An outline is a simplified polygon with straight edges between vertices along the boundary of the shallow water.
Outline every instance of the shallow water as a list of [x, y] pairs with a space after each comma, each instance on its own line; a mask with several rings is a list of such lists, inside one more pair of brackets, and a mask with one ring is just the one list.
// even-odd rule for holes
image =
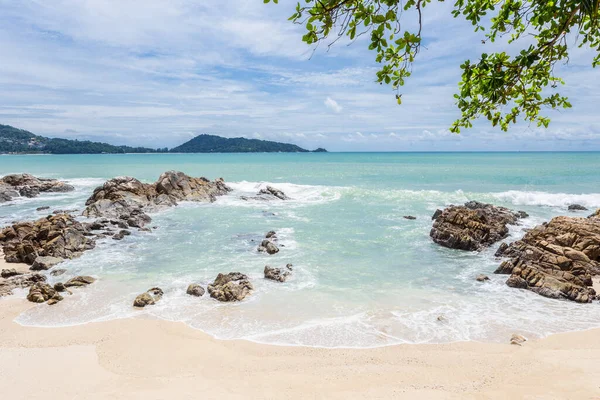
[[[99, 281], [53, 307], [40, 304], [16, 318], [22, 325], [61, 326], [144, 314], [186, 323], [220, 338], [241, 338], [268, 343], [338, 347], [367, 347], [402, 343], [427, 343], [463, 340], [504, 341], [515, 331], [534, 337], [562, 331], [600, 326], [600, 304], [583, 305], [546, 299], [529, 292], [507, 288], [504, 277], [491, 274], [500, 263], [493, 256], [496, 246], [479, 254], [450, 250], [433, 244], [428, 235], [434, 210], [473, 199], [526, 211], [532, 216], [511, 229], [510, 241], [521, 237], [524, 230], [557, 215], [586, 215], [591, 212], [569, 213], [566, 208], [571, 203], [600, 208], [600, 155], [596, 153], [391, 153], [365, 154], [328, 154], [0, 156], [0, 175], [21, 172], [68, 180], [78, 188], [74, 193], [44, 195], [34, 199], [20, 199], [10, 205], [0, 205], [0, 225], [46, 215], [34, 209], [43, 205], [64, 209], [82, 208], [94, 188], [113, 176], [130, 175], [151, 183], [165, 170], [180, 170], [194, 176], [223, 177], [235, 191], [211, 204], [187, 203], [152, 216], [158, 229], [150, 233], [136, 233], [122, 241], [105, 240], [81, 258], [61, 264], [70, 271], [62, 280], [80, 273], [100, 277]], [[244, 302], [223, 305], [207, 297], [193, 298], [184, 293], [189, 282], [208, 284], [219, 272], [239, 271], [251, 276], [256, 292]], [[269, 183], [287, 193], [293, 199], [285, 202], [242, 201], [240, 195], [252, 195]], [[166, 296], [155, 306], [136, 311], [130, 306], [135, 296], [153, 286], [163, 287]], [[262, 279], [264, 265], [281, 266], [294, 263], [294, 277], [283, 285]], [[282, 246], [279, 254], [270, 256], [255, 252], [260, 240], [268, 230], [277, 230]], [[482, 285], [473, 278], [480, 273], [489, 274], [491, 281]], [[414, 222], [403, 218], [404, 214], [418, 217]]]

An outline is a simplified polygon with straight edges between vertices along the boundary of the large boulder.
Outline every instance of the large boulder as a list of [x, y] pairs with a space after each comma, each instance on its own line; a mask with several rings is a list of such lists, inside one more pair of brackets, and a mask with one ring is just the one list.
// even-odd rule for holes
[[60, 263], [64, 261], [64, 259], [56, 257], [50, 256], [38, 256], [34, 261], [30, 269], [36, 271], [47, 270]]
[[142, 308], [149, 305], [153, 305], [162, 298], [164, 293], [161, 288], [156, 287], [150, 289], [146, 292], [137, 296], [134, 301], [133, 306], [138, 308]]
[[79, 257], [83, 252], [95, 248], [95, 240], [87, 236], [88, 232], [86, 228], [72, 216], [67, 214], [51, 215], [50, 216], [34, 221], [16, 223], [0, 231], [0, 242], [7, 262], [34, 264], [37, 258], [49, 256], [61, 259], [69, 259]]
[[35, 197], [44, 192], [66, 192], [73, 191], [74, 187], [64, 182], [53, 179], [48, 179], [38, 178], [29, 174], [10, 174], [0, 179], [0, 203], [9, 201], [16, 197], [22, 196], [25, 197]]
[[197, 284], [190, 284], [187, 289], [186, 292], [187, 294], [192, 296], [199, 297], [203, 296], [205, 292], [205, 290], [201, 285]]
[[253, 291], [253, 287], [247, 276], [238, 272], [231, 272], [233, 273], [223, 274], [220, 273], [212, 284], [208, 285], [208, 291], [210, 296], [222, 302], [241, 301]]
[[436, 217], [432, 228], [430, 232], [430, 236], [434, 242], [445, 247], [462, 250], [475, 251], [483, 249], [508, 236], [509, 230], [508, 225], [517, 223], [519, 219], [525, 217], [526, 213], [515, 212], [503, 207], [471, 201], [462, 206], [450, 206], [440, 213], [436, 212]]
[[528, 232], [522, 239], [504, 247], [497, 255], [510, 258], [502, 263], [494, 273], [501, 274], [511, 274], [506, 284], [511, 287], [530, 290], [543, 296], [551, 298], [572, 300], [576, 302], [587, 303], [596, 298], [596, 293], [592, 286], [592, 276], [600, 274], [600, 216], [593, 216], [589, 218], [561, 217], [553, 218], [550, 222], [538, 226]]
[[57, 293], [55, 289], [50, 285], [44, 282], [37, 282], [31, 286], [29, 292], [27, 296], [27, 300], [31, 302], [38, 303], [42, 303], [47, 301], [54, 297]]

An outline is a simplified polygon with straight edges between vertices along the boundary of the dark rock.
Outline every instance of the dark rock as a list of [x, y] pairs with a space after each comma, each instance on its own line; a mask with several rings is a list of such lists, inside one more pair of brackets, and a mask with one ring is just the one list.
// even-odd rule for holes
[[441, 214], [442, 216], [443, 211], [439, 209], [437, 209], [432, 216], [432, 220], [436, 220]]
[[212, 284], [208, 285], [208, 291], [211, 297], [223, 302], [240, 301], [249, 295], [253, 291], [253, 287], [246, 275], [236, 272], [225, 274], [220, 273]]
[[15, 174], [11, 175], [7, 175], [0, 179], [0, 203], [10, 201], [14, 198], [19, 196], [28, 197], [36, 197], [42, 192], [64, 192], [73, 191], [74, 187], [63, 182], [52, 179], [48, 179], [38, 178], [29, 174]]
[[186, 293], [189, 295], [195, 296], [196, 297], [200, 297], [204, 295], [205, 291], [203, 287], [198, 284], [190, 284], [187, 289]]
[[64, 285], [66, 287], [83, 287], [93, 283], [97, 280], [96, 279], [90, 276], [77, 276], [67, 281]]
[[59, 282], [54, 285], [54, 287], [55, 291], [60, 292], [65, 292], [67, 290], [64, 284], [65, 283]]
[[291, 268], [288, 268], [288, 271], [285, 270], [280, 268], [274, 268], [267, 266], [265, 266], [264, 271], [264, 278], [280, 282], [285, 282], [291, 274]]
[[478, 282], [482, 282], [489, 281], [490, 279], [489, 277], [483, 274], [481, 274], [477, 276], [476, 279]]
[[36, 211], [42, 211], [47, 210], [51, 207], [47, 206], [44, 206], [36, 208]]
[[153, 305], [161, 299], [164, 293], [160, 288], [155, 287], [150, 289], [146, 292], [137, 296], [134, 301], [133, 306], [135, 307], [142, 308], [149, 305]]
[[276, 238], [276, 232], [274, 231], [269, 231], [266, 235], [265, 237], [268, 239], [272, 238]]
[[508, 248], [509, 247], [507, 243], [503, 242], [504, 243], [501, 243], [498, 249], [495, 254], [496, 257], [501, 257]]
[[408, 215], [410, 216], [403, 216], [404, 219], [411, 220], [416, 220], [416, 217], [412, 216]]
[[262, 196], [273, 197], [277, 198], [281, 200], [289, 200], [290, 198], [282, 191], [271, 186], [267, 186], [265, 189], [261, 189], [258, 193], [258, 196]]
[[568, 206], [568, 210], [571, 211], [586, 211], [589, 209], [584, 206], [577, 204], [572, 204]]
[[517, 211], [518, 216], [522, 219], [530, 217], [529, 216], [529, 214], [524, 211]]
[[64, 259], [56, 257], [48, 256], [38, 256], [35, 260], [30, 269], [36, 271], [47, 270], [60, 263], [64, 261]]
[[472, 251], [480, 250], [508, 236], [509, 231], [507, 225], [518, 223], [519, 215], [508, 209], [474, 201], [469, 201], [463, 206], [451, 206], [445, 209], [435, 220], [430, 235], [434, 242], [445, 247], [456, 249]]
[[0, 274], [1, 277], [6, 279], [15, 276], [22, 275], [24, 274], [19, 272], [15, 269], [2, 269], [1, 273]]
[[115, 240], [121, 240], [126, 236], [132, 235], [131, 234], [131, 232], [127, 230], [121, 230], [112, 237]]
[[260, 252], [265, 252], [271, 255], [279, 252], [279, 249], [274, 243], [267, 239], [266, 239], [261, 242], [261, 245], [256, 249]]

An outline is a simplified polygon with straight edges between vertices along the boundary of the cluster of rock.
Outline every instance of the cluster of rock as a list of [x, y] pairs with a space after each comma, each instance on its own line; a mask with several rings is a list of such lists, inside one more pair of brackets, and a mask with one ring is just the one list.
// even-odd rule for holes
[[135, 298], [134, 303], [133, 302], [134, 307], [142, 308], [148, 305], [153, 305], [162, 298], [164, 294], [163, 290], [157, 287], [150, 289], [144, 293], [139, 295]]
[[53, 179], [42, 179], [29, 174], [15, 174], [11, 175], [7, 175], [0, 179], [0, 203], [7, 202], [12, 200], [17, 197], [26, 197], [30, 198], [35, 197], [44, 192], [66, 192], [73, 191], [74, 187], [64, 182]]
[[250, 200], [259, 200], [266, 201], [278, 199], [281, 200], [290, 200], [290, 198], [282, 191], [278, 189], [268, 185], [265, 189], [260, 189], [256, 196], [249, 197], [247, 196], [241, 196], [240, 198], [245, 201]]
[[276, 233], [273, 231], [269, 231], [266, 235], [257, 249], [258, 252], [265, 253], [272, 255], [279, 252], [279, 248], [275, 243], [277, 239]]
[[45, 217], [36, 221], [20, 222], [7, 227], [0, 231], [0, 242], [7, 262], [18, 263], [25, 263], [33, 266], [33, 270], [43, 270], [55, 265], [65, 259], [71, 259], [79, 256], [85, 251], [95, 247], [95, 241], [86, 227], [69, 214], [58, 214]]
[[527, 217], [525, 212], [514, 212], [506, 208], [473, 201], [469, 201], [463, 206], [452, 205], [443, 210], [437, 210], [433, 217], [434, 223], [429, 235], [434, 242], [448, 248], [472, 251], [478, 251], [495, 243], [507, 237], [509, 232], [508, 225], [516, 224], [519, 219]]
[[280, 282], [285, 282], [291, 274], [293, 270], [293, 264], [287, 264], [285, 268], [274, 268], [267, 265], [264, 269], [264, 278]]
[[503, 244], [495, 255], [510, 258], [502, 263], [495, 273], [500, 274], [510, 274], [507, 285], [517, 288], [527, 289], [546, 297], [560, 299], [566, 299], [582, 303], [590, 302], [598, 296], [593, 288], [592, 276], [600, 274], [600, 211], [588, 218], [564, 217], [557, 217], [527, 232], [523, 238], [509, 245]]

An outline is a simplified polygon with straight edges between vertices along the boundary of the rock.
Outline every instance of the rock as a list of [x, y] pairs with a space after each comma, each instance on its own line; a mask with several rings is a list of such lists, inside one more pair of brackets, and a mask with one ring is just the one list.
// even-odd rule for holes
[[411, 220], [416, 220], [416, 217], [408, 215], [409, 216], [403, 216], [404, 219]]
[[56, 292], [53, 287], [48, 284], [44, 282], [37, 282], [32, 285], [27, 296], [27, 300], [31, 302], [38, 303], [42, 303], [47, 301], [55, 296]]
[[44, 206], [36, 208], [36, 211], [42, 211], [47, 210], [51, 207], [47, 206]]
[[69, 214], [74, 213], [78, 211], [77, 209], [68, 209], [64, 210], [62, 209], [58, 209], [51, 212], [54, 214]]
[[504, 243], [501, 243], [498, 249], [495, 254], [495, 257], [501, 257], [508, 248], [509, 247], [507, 243], [503, 242]]
[[271, 186], [267, 186], [265, 189], [261, 189], [258, 193], [258, 196], [262, 196], [273, 197], [277, 198], [281, 200], [290, 200], [290, 198], [282, 191]]
[[510, 344], [514, 345], [518, 345], [521, 346], [524, 342], [528, 341], [527, 340], [524, 336], [516, 334], [513, 334], [510, 341]]
[[55, 293], [55, 295], [51, 298], [49, 299], [47, 303], [48, 305], [52, 305], [56, 304], [64, 299], [59, 293]]
[[430, 236], [434, 242], [445, 247], [456, 249], [472, 251], [478, 251], [506, 237], [509, 232], [507, 224], [516, 224], [519, 218], [519, 214], [503, 207], [499, 207], [489, 204], [485, 204], [474, 201], [469, 201], [463, 206], [450, 206], [437, 216], [433, 225]]
[[6, 279], [14, 276], [23, 275], [23, 274], [19, 272], [15, 269], [14, 268], [12, 269], [2, 269], [1, 273], [0, 274], [1, 277]]
[[577, 204], [572, 204], [568, 206], [568, 210], [571, 211], [587, 211], [588, 209], [584, 206]]
[[70, 259], [80, 256], [83, 252], [95, 248], [95, 242], [93, 238], [86, 237], [87, 231], [84, 225], [79, 222], [71, 215], [63, 214], [48, 216], [35, 221], [19, 222], [0, 230], [0, 245], [2, 246], [6, 261], [17, 263], [21, 262], [32, 265], [39, 256], [50, 256], [63, 259]]
[[66, 287], [83, 287], [93, 283], [97, 280], [96, 279], [90, 276], [77, 276], [67, 281], [64, 285]]
[[37, 273], [27, 274], [19, 275], [8, 278], [3, 281], [0, 281], [0, 297], [12, 294], [12, 290], [16, 288], [24, 288], [29, 287], [36, 283], [46, 281], [46, 277], [42, 275]]
[[490, 279], [487, 275], [481, 274], [479, 274], [476, 278], [476, 279], [478, 282], [482, 282], [489, 281]]
[[274, 231], [269, 231], [266, 235], [265, 237], [268, 239], [275, 238], [276, 238], [276, 232]]
[[50, 275], [53, 276], [59, 276], [64, 274], [64, 273], [68, 271], [65, 269], [57, 269], [50, 271]]
[[121, 230], [112, 237], [115, 240], [121, 240], [126, 236], [132, 235], [131, 234], [131, 232], [123, 229], [124, 230]]
[[47, 270], [60, 263], [65, 261], [61, 258], [49, 256], [38, 256], [35, 260], [30, 269], [36, 271]]
[[271, 255], [279, 252], [279, 249], [274, 243], [267, 239], [266, 239], [261, 242], [261, 245], [256, 249], [260, 252], [265, 252]]
[[142, 308], [148, 305], [153, 305], [162, 298], [163, 294], [162, 289], [156, 287], [150, 289], [146, 292], [137, 296], [134, 301], [133, 306], [135, 307]]
[[293, 271], [293, 264], [289, 263], [286, 265], [286, 267], [289, 271]]
[[432, 216], [432, 220], [436, 220], [441, 214], [442, 216], [443, 211], [439, 209], [437, 209]]
[[196, 297], [200, 297], [204, 295], [205, 291], [203, 287], [198, 284], [190, 284], [187, 289], [186, 293], [189, 295], [195, 296]]
[[67, 290], [64, 284], [65, 283], [59, 282], [54, 285], [54, 288], [56, 292], [65, 292]]
[[222, 302], [241, 301], [253, 291], [253, 287], [246, 275], [236, 272], [225, 274], [220, 273], [212, 284], [208, 285], [208, 291], [210, 296]]
[[529, 214], [527, 212], [523, 211], [517, 211], [518, 216], [522, 219], [530, 217], [529, 216]]
[[448, 320], [444, 315], [440, 315], [435, 319], [439, 322], [448, 322]]
[[42, 192], [64, 192], [73, 191], [74, 187], [58, 180], [38, 178], [29, 174], [15, 174], [11, 175], [7, 175], [0, 179], [0, 203], [10, 201], [16, 197], [22, 196], [25, 197], [36, 197]]
[[522, 239], [511, 244], [504, 249], [502, 256], [511, 258], [502, 262], [495, 273], [511, 275], [506, 283], [510, 287], [529, 290], [546, 297], [557, 299], [565, 299], [587, 304], [598, 296], [592, 286], [592, 276], [600, 274], [600, 218], [555, 217], [549, 222], [538, 226], [526, 233]]
[[288, 267], [288, 271], [286, 271], [280, 268], [274, 268], [267, 266], [265, 266], [264, 271], [264, 278], [280, 282], [285, 282], [291, 274], [292, 269]]

